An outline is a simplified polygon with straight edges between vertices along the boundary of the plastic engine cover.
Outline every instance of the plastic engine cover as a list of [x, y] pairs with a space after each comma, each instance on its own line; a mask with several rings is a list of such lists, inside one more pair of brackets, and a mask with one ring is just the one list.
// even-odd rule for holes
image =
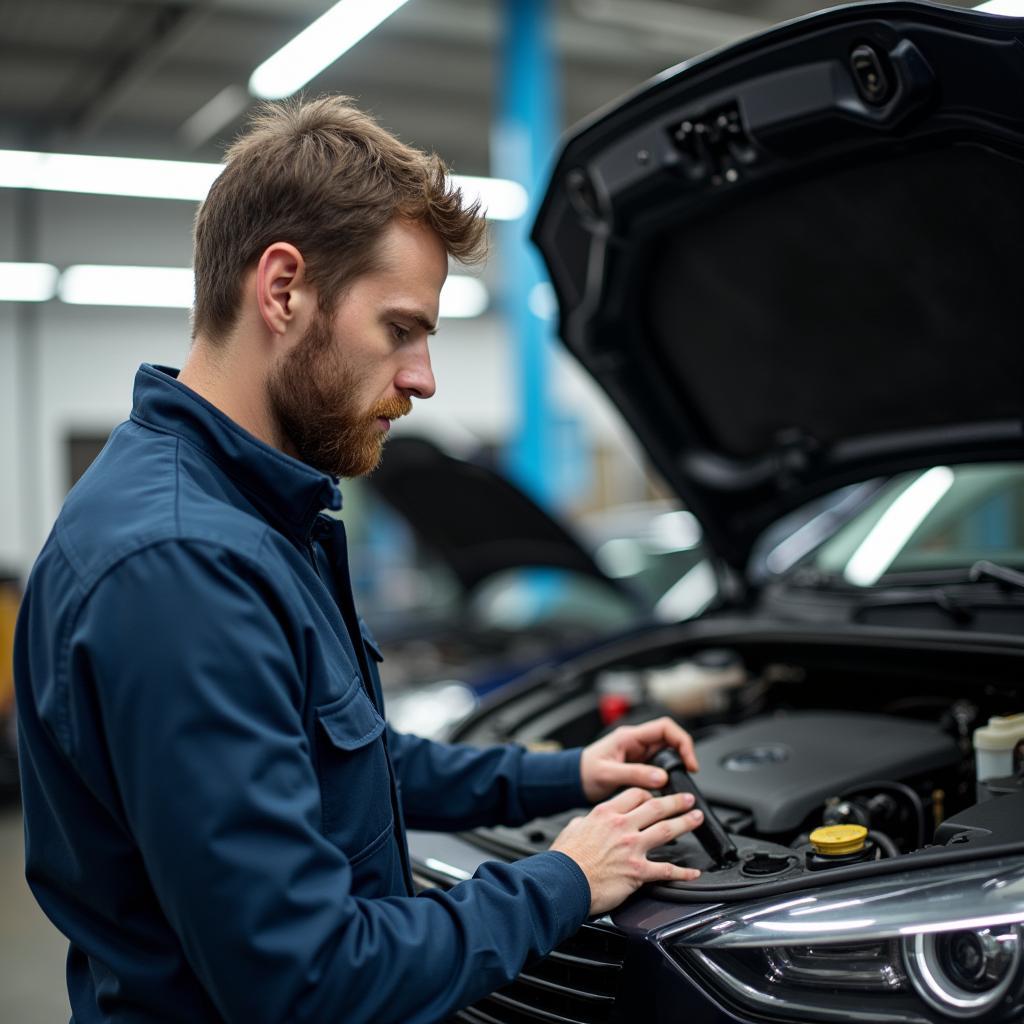
[[935, 725], [888, 716], [840, 712], [795, 712], [757, 718], [696, 743], [701, 769], [696, 779], [708, 802], [752, 813], [758, 834], [775, 835], [793, 831], [825, 800], [873, 780], [903, 780], [956, 765], [961, 755], [954, 740]]

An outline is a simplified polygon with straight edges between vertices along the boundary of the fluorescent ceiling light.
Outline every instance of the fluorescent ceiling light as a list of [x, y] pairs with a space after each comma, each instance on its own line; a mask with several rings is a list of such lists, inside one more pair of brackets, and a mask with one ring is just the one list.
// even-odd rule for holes
[[0, 150], [0, 187], [22, 188], [110, 195], [189, 200], [195, 201], [204, 198], [214, 180], [223, 169], [221, 164], [131, 158]]
[[[0, 150], [0, 187], [151, 198], [202, 201], [216, 177], [224, 170], [224, 164], [163, 160], [6, 150]], [[488, 219], [513, 220], [525, 214], [528, 204], [527, 191], [517, 182], [507, 179], [454, 175], [451, 182], [461, 189], [467, 202], [480, 197]]]
[[[181, 308], [189, 308], [193, 305], [194, 289], [193, 271], [189, 268], [89, 265], [75, 265], [67, 269], [59, 279], [58, 294], [62, 301], [73, 304]], [[485, 286], [475, 278], [452, 274], [445, 283], [440, 298], [440, 316], [447, 318], [472, 318], [484, 312], [489, 304], [489, 295]]]
[[937, 466], [922, 474], [895, 499], [861, 543], [845, 567], [844, 576], [849, 583], [860, 586], [871, 586], [881, 577], [924, 520], [953, 484], [955, 475], [949, 467]]
[[0, 301], [29, 302], [44, 302], [52, 298], [56, 291], [58, 272], [56, 267], [45, 263], [32, 263], [0, 262]]
[[190, 268], [83, 265], [76, 265], [68, 268], [61, 276], [58, 293], [62, 301], [72, 304], [180, 308], [190, 308], [193, 303], [193, 274]]
[[486, 287], [476, 278], [451, 274], [446, 281], [440, 294], [439, 312], [440, 318], [471, 318], [481, 315], [488, 307], [489, 297]]
[[280, 99], [291, 95], [340, 57], [404, 4], [408, 0], [341, 0], [278, 51], [256, 68], [249, 79], [249, 89], [254, 95], [263, 99]]

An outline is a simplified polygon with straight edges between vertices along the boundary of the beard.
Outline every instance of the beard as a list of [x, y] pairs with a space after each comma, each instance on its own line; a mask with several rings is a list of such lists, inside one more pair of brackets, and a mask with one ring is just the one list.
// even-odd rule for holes
[[292, 445], [301, 461], [320, 471], [336, 477], [356, 477], [371, 473], [380, 463], [387, 434], [377, 422], [378, 418], [393, 420], [411, 412], [412, 402], [406, 395], [395, 395], [376, 404], [368, 410], [361, 406], [360, 399], [368, 373], [361, 373], [337, 357], [327, 314], [318, 314], [303, 337], [268, 380], [268, 396], [272, 412], [283, 437]]

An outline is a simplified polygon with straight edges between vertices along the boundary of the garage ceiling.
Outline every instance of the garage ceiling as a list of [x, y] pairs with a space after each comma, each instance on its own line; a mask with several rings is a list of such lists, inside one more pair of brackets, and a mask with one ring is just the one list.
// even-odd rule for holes
[[[253, 69], [332, 5], [332, 0], [0, 0], [0, 147], [214, 160], [238, 129], [249, 102], [244, 88]], [[352, 95], [406, 141], [438, 150], [461, 174], [489, 174], [488, 144], [495, 107], [503, 3], [499, 0], [412, 0], [306, 87], [307, 92], [337, 91]], [[556, 47], [561, 60], [561, 122], [567, 126], [664, 68], [693, 55], [814, 9], [815, 0], [551, 0]]]

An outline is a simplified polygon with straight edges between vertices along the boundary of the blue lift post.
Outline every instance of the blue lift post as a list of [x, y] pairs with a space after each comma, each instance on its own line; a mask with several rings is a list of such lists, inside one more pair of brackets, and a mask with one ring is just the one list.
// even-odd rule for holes
[[498, 240], [502, 301], [512, 347], [517, 392], [516, 425], [506, 452], [506, 467], [515, 480], [543, 507], [565, 504], [567, 476], [575, 476], [578, 493], [580, 467], [589, 467], [578, 424], [561, 416], [551, 393], [551, 320], [531, 309], [531, 294], [536, 307], [537, 287], [547, 287], [547, 278], [539, 256], [527, 238], [547, 168], [558, 140], [560, 100], [550, 29], [550, 5], [548, 0], [501, 0], [503, 8], [500, 110], [492, 141], [492, 173], [521, 182], [530, 195], [531, 205], [525, 218], [499, 225]]

